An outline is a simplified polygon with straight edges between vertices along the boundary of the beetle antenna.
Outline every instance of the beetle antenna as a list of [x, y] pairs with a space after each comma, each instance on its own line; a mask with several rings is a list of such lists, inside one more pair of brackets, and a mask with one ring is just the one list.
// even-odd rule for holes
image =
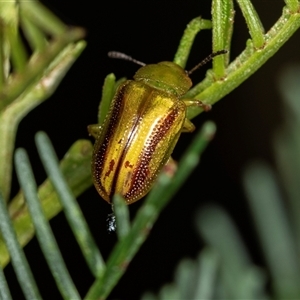
[[227, 50], [222, 50], [212, 53], [204, 59], [202, 61], [189, 71], [187, 71], [187, 74], [190, 75], [196, 70], [204, 65], [214, 58], [214, 57], [220, 55], [225, 54], [229, 51]]
[[125, 60], [130, 61], [139, 65], [143, 66], [147, 65], [146, 64], [135, 59], [130, 56], [120, 52], [115, 51], [112, 51], [108, 52], [108, 57], [112, 58]]

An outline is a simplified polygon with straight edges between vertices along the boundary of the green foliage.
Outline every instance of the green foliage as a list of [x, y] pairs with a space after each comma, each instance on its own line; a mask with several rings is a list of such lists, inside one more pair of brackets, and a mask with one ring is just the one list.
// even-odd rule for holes
[[[37, 1], [0, 2], [0, 33], [0, 192], [0, 262], [3, 267], [11, 260], [26, 299], [40, 299], [39, 293], [22, 248], [36, 234], [49, 267], [64, 299], [79, 299], [79, 295], [66, 268], [49, 225], [48, 220], [63, 210], [89, 268], [95, 279], [87, 294], [85, 299], [105, 299], [125, 272], [126, 267], [136, 254], [162, 210], [197, 164], [201, 155], [215, 131], [215, 126], [210, 122], [206, 123], [180, 161], [176, 173], [172, 179], [166, 172], [160, 175], [155, 187], [148, 195], [132, 223], [129, 220], [128, 208], [117, 195], [114, 200], [117, 223], [118, 242], [105, 263], [74, 198], [91, 186], [90, 165], [92, 146], [90, 142], [83, 140], [75, 142], [60, 163], [47, 136], [43, 133], [37, 133], [36, 141], [40, 156], [49, 178], [38, 188], [36, 184], [25, 149], [17, 149], [15, 157], [15, 165], [22, 191], [6, 207], [10, 191], [14, 142], [19, 122], [28, 112], [51, 95], [71, 65], [85, 47], [85, 42], [79, 40], [85, 35], [81, 28], [70, 29]], [[274, 296], [279, 299], [287, 295], [291, 298], [300, 294], [297, 284], [300, 279], [299, 264], [300, 226], [297, 178], [299, 170], [297, 127], [292, 122], [277, 136], [278, 161], [291, 205], [290, 213], [284, 212], [274, 176], [270, 169], [260, 164], [252, 166], [245, 175], [245, 186], [248, 194], [271, 275]], [[269, 299], [264, 287], [266, 279], [263, 271], [254, 266], [234, 226], [225, 212], [216, 207], [211, 207], [199, 213], [196, 226], [209, 247], [201, 252], [196, 263], [186, 260], [181, 263], [176, 273], [175, 282], [162, 288], [158, 299], [182, 298], [209, 299], [216, 297], [229, 298]], [[247, 41], [245, 50], [230, 63], [229, 53], [214, 58], [212, 69], [208, 71], [204, 80], [193, 87], [184, 97], [200, 98], [206, 104], [214, 104], [234, 89], [261, 67], [292, 35], [300, 27], [299, 0], [286, 0], [282, 15], [270, 30], [265, 34], [258, 15], [250, 0], [237, 0], [248, 27], [251, 39]], [[173, 60], [184, 68], [195, 37], [201, 29], [212, 29], [213, 51], [230, 50], [234, 13], [233, 0], [212, 0], [212, 21], [196, 18], [189, 23]], [[113, 94], [120, 81], [115, 82], [115, 77], [112, 73], [106, 78], [98, 117], [99, 123], [103, 121]], [[282, 89], [298, 113], [299, 108], [294, 100], [298, 95], [297, 86], [287, 87], [290, 78]], [[0, 267], [0, 296], [4, 299], [11, 299], [3, 273]], [[27, 53], [20, 37], [21, 28], [31, 48], [31, 53]], [[274, 251], [275, 238], [282, 238], [281, 253]], [[202, 112], [201, 108], [190, 108], [187, 115], [191, 118]], [[147, 294], [143, 299], [156, 299], [155, 295]], [[293, 122], [299, 123], [300, 116], [296, 115]], [[286, 259], [281, 263], [278, 255]]]
[[[69, 29], [48, 10], [36, 1], [6, 2], [1, 1], [0, 6], [0, 17], [1, 21], [0, 38], [1, 43], [0, 56], [0, 133], [1, 140], [0, 157], [0, 189], [5, 199], [8, 200], [10, 191], [12, 168], [12, 156], [17, 128], [20, 121], [26, 114], [52, 94], [70, 67], [85, 47], [85, 41], [76, 42], [84, 36], [84, 31], [80, 28]], [[31, 48], [31, 56], [26, 50], [21, 38], [21, 28], [24, 33]]]
[[[147, 293], [143, 296], [142, 300], [171, 299], [298, 299], [300, 294], [300, 245], [299, 208], [300, 190], [298, 181], [300, 169], [300, 139], [299, 135], [300, 117], [300, 105], [299, 101], [300, 93], [299, 83], [300, 73], [300, 65], [288, 67], [283, 73], [279, 82], [285, 105], [285, 123], [277, 132], [274, 139], [274, 148], [279, 171], [277, 175], [265, 162], [254, 162], [246, 168], [244, 176], [244, 185], [257, 233], [265, 259], [269, 274], [254, 264], [248, 251], [234, 223], [224, 210], [216, 206], [209, 206], [199, 212], [196, 219], [196, 227], [209, 248], [202, 250], [197, 260], [185, 260], [181, 261], [175, 273], [175, 279], [173, 283], [163, 286], [157, 296]], [[271, 294], [268, 293], [267, 284], [268, 279], [271, 285]]]

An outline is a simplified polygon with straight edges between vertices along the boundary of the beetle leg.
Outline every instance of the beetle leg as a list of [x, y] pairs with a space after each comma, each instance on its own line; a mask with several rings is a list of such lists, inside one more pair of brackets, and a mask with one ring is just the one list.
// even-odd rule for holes
[[204, 111], [208, 111], [211, 110], [211, 105], [207, 104], [205, 104], [201, 101], [196, 99], [182, 99], [182, 100], [188, 108], [188, 106], [195, 106], [202, 107]]
[[195, 126], [189, 119], [185, 118], [183, 126], [181, 130], [181, 132], [193, 132], [195, 130]]
[[88, 128], [89, 135], [92, 136], [96, 139], [98, 136], [101, 130], [101, 125], [97, 124], [91, 124], [93, 125], [88, 125], [87, 130]]

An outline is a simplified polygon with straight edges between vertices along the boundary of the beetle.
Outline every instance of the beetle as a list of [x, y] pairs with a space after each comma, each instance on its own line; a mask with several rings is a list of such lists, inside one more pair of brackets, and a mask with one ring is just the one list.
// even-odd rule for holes
[[[119, 86], [112, 100], [109, 111], [102, 125], [92, 125], [88, 126], [89, 133], [96, 138], [92, 160], [92, 174], [95, 187], [103, 199], [110, 203], [113, 195], [117, 193], [124, 197], [126, 203], [130, 204], [140, 199], [149, 192], [161, 170], [169, 161], [174, 148], [182, 132], [192, 132], [195, 128], [192, 122], [186, 118], [186, 111], [188, 106], [199, 106], [208, 111], [211, 106], [203, 104], [200, 100], [192, 99], [181, 99], [192, 86], [192, 82], [189, 76], [195, 68], [188, 72], [175, 63], [167, 61], [146, 65], [124, 54], [117, 52], [110, 52], [109, 56], [133, 61], [143, 66], [135, 74], [132, 80], [127, 80]], [[195, 67], [198, 68], [216, 55], [225, 54], [227, 50], [222, 50], [212, 54]]]

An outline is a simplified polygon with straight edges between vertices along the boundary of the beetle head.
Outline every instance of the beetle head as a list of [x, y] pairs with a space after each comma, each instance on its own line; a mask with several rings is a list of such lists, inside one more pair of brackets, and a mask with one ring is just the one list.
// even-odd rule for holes
[[150, 64], [143, 67], [138, 70], [133, 78], [137, 81], [141, 81], [149, 85], [168, 93], [175, 95], [176, 97], [180, 97], [186, 93], [190, 89], [192, 85], [192, 81], [184, 70], [178, 65], [172, 62], [165, 61], [157, 64]]

